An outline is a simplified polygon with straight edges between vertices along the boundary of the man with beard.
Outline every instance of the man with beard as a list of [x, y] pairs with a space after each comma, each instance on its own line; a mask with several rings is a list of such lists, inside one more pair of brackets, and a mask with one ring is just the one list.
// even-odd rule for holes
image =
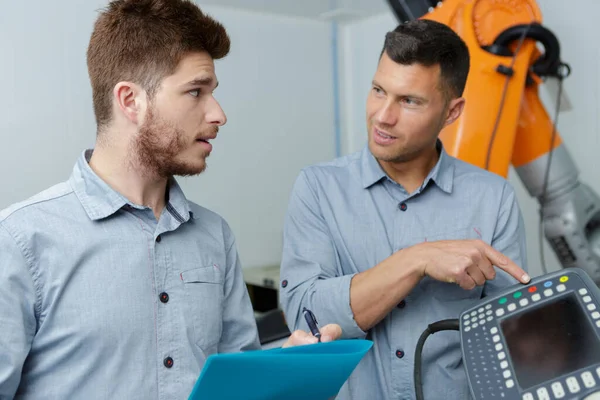
[[[68, 180], [0, 212], [0, 310], [3, 332], [0, 336], [0, 398], [119, 399], [183, 399], [188, 397], [208, 355], [220, 352], [236, 352], [260, 348], [252, 307], [246, 289], [232, 231], [220, 216], [186, 199], [173, 176], [201, 174], [220, 126], [226, 124], [226, 116], [213, 96], [217, 83], [213, 60], [225, 57], [231, 44], [224, 28], [188, 0], [119, 0], [111, 2], [97, 20], [88, 46], [87, 59], [97, 125], [97, 142], [93, 150], [83, 151]], [[318, 339], [303, 331], [294, 332], [284, 346], [314, 343]], [[341, 333], [338, 325], [322, 327], [322, 341], [335, 340]]]
[[[290, 327], [302, 327], [301, 312], [303, 307], [312, 308], [322, 321], [340, 323], [345, 338], [369, 337], [375, 346], [362, 360], [339, 394], [339, 399], [414, 399], [413, 365], [418, 338], [431, 322], [458, 317], [461, 311], [477, 303], [481, 297], [530, 278], [521, 267], [526, 268], [525, 232], [515, 193], [505, 179], [448, 156], [438, 138], [441, 130], [460, 116], [466, 100], [462, 96], [469, 69], [468, 47], [449, 27], [432, 21], [418, 20], [403, 24], [387, 35], [366, 105], [368, 145], [361, 151], [334, 161], [303, 169], [292, 192], [284, 233], [284, 249], [281, 271], [281, 299]], [[469, 394], [462, 361], [459, 337], [455, 332], [440, 332], [428, 339], [423, 354], [424, 398], [429, 399], [468, 399]]]

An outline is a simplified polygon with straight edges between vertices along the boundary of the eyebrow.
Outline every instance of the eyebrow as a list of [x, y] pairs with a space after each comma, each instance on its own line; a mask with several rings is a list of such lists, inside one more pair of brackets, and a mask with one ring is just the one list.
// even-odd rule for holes
[[220, 83], [211, 77], [203, 77], [205, 78], [200, 78], [194, 79], [186, 83], [187, 86], [214, 86], [214, 88], [218, 87], [219, 84]]
[[[427, 102], [429, 101], [425, 98], [421, 96], [414, 94], [406, 94], [402, 95], [396, 95], [397, 97], [406, 98], [410, 98], [418, 100], [423, 102]], [[384, 90], [385, 91], [379, 83], [374, 80], [372, 82], [372, 86], [375, 86], [380, 88]]]

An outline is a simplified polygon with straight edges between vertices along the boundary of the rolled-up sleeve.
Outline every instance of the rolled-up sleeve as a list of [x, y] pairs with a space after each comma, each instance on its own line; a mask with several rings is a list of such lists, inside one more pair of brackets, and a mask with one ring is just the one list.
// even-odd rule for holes
[[18, 388], [21, 378], [21, 374], [24, 362], [30, 350], [36, 328], [35, 307], [36, 296], [32, 277], [23, 253], [13, 238], [1, 223], [0, 226], [0, 313], [2, 324], [2, 333], [0, 337], [0, 398], [13, 398]]
[[319, 201], [315, 188], [311, 186], [306, 171], [302, 171], [294, 184], [285, 220], [281, 272], [280, 300], [290, 329], [308, 329], [301, 310], [305, 307], [313, 311], [320, 326], [332, 323], [340, 325], [342, 329], [342, 338], [363, 338], [367, 334], [356, 324], [350, 303], [350, 285], [354, 274], [342, 275], [339, 259], [327, 225], [320, 210]]
[[242, 269], [234, 237], [227, 225], [225, 225], [225, 232], [227, 247], [227, 259], [225, 283], [224, 290], [223, 329], [218, 349], [219, 353], [227, 353], [261, 349], [256, 322], [250, 298], [244, 281]]
[[[507, 181], [503, 190], [500, 210], [498, 214], [497, 221], [491, 246], [505, 255], [523, 269], [528, 272], [526, 245], [526, 236], [524, 222], [514, 189]], [[497, 272], [495, 280], [487, 281], [484, 290], [484, 295], [490, 295], [511, 285], [519, 283], [518, 281], [507, 273], [497, 268]]]

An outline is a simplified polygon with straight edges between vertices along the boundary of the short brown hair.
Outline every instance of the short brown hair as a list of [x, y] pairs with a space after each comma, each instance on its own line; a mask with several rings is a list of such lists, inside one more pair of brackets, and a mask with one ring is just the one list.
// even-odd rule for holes
[[98, 130], [109, 123], [112, 117], [112, 93], [114, 86], [121, 81], [129, 81], [140, 84], [151, 98], [159, 86], [163, 78], [173, 73], [183, 57], [190, 52], [206, 52], [214, 59], [221, 59], [229, 53], [230, 40], [225, 29], [221, 24], [205, 14], [190, 0], [113, 0], [101, 13], [94, 26], [87, 52], [87, 66], [93, 92], [93, 104]]
[[470, 56], [468, 47], [458, 34], [446, 25], [432, 20], [419, 19], [400, 24], [393, 32], [387, 32], [381, 56], [384, 52], [395, 62], [403, 65], [420, 64], [426, 66], [439, 65], [441, 70], [441, 89], [448, 100], [454, 97], [462, 97], [470, 69]]

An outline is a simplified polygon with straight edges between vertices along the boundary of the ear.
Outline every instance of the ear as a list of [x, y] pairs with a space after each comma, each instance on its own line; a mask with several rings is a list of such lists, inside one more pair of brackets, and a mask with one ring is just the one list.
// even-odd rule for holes
[[146, 97], [145, 92], [139, 85], [129, 82], [120, 82], [115, 85], [113, 92], [114, 100], [118, 109], [125, 118], [134, 124], [138, 124], [142, 119], [146, 104]]
[[462, 97], [460, 98], [452, 99], [449, 103], [448, 107], [448, 111], [446, 119], [444, 122], [444, 127], [451, 124], [459, 118], [463, 111], [465, 104], [466, 100]]

